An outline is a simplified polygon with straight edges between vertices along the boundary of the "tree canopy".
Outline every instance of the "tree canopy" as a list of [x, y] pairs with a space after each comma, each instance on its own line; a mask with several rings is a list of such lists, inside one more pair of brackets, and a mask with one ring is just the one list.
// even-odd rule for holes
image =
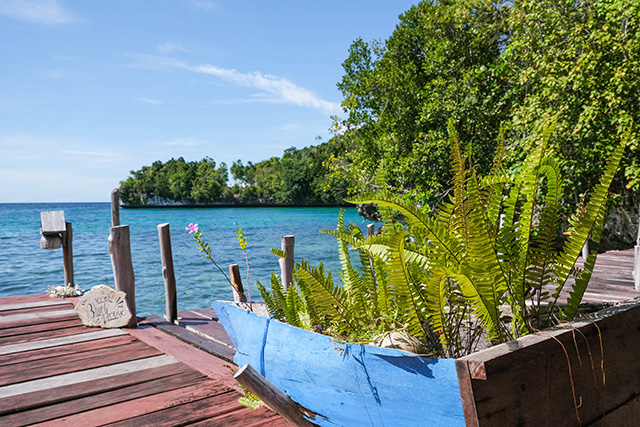
[[[505, 1], [481, 0], [425, 0], [403, 14], [393, 34], [384, 42], [355, 40], [343, 65], [345, 73], [338, 87], [342, 92], [345, 117], [335, 121], [350, 150], [334, 162], [334, 175], [349, 178], [352, 192], [370, 188], [376, 170], [382, 165], [390, 188], [420, 204], [435, 203], [448, 189], [450, 148], [446, 122], [452, 121], [461, 141], [469, 141], [466, 150], [480, 169], [488, 169], [502, 127], [512, 166], [517, 170], [519, 162], [555, 115], [558, 119], [552, 142], [559, 155], [567, 186], [565, 203], [575, 205], [587, 188], [594, 185], [629, 120], [638, 122], [640, 95], [640, 9], [638, 2], [627, 0], [527, 0]], [[612, 190], [628, 199], [640, 193], [640, 166], [636, 139], [630, 142]]]

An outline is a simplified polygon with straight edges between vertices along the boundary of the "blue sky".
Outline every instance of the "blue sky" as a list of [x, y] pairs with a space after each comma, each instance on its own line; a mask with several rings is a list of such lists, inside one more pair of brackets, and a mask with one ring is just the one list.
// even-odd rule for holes
[[392, 33], [399, 16], [416, 1], [400, 0], [251, 1], [225, 0], [1, 0], [0, 9], [0, 203], [21, 202], [108, 201], [111, 190], [132, 171], [156, 161], [182, 156], [187, 160], [198, 160], [206, 156], [230, 166], [235, 159], [254, 162], [281, 155], [284, 149], [293, 146], [299, 148], [315, 144], [319, 135], [324, 142], [330, 138], [331, 115], [341, 115], [341, 95], [337, 88], [350, 43], [358, 37], [384, 40]]

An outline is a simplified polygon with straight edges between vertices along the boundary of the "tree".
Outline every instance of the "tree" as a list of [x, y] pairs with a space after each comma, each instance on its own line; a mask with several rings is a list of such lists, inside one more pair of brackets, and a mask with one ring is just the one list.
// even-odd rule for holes
[[336, 126], [347, 131], [343, 135], [352, 149], [338, 161], [346, 161], [352, 172], [351, 177], [362, 176], [361, 185], [371, 184], [377, 166], [382, 163], [392, 189], [406, 194], [421, 204], [432, 200], [445, 189], [450, 178], [449, 165], [450, 148], [447, 142], [447, 121], [454, 118], [461, 140], [470, 141], [468, 148], [483, 170], [490, 164], [500, 123], [508, 118], [508, 88], [501, 78], [502, 68], [501, 55], [505, 42], [505, 26], [508, 10], [503, 1], [477, 0], [450, 0], [446, 1], [423, 1], [403, 14], [393, 34], [383, 45], [376, 42], [369, 44], [358, 38], [351, 46], [347, 60], [343, 64], [346, 73], [338, 86], [344, 95], [343, 108], [348, 116]]

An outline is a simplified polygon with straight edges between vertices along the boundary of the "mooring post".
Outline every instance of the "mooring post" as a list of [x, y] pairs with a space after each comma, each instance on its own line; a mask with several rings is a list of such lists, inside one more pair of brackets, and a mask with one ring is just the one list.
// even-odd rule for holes
[[132, 263], [131, 255], [129, 225], [114, 226], [110, 228], [110, 235], [108, 240], [113, 270], [116, 291], [123, 291], [126, 295], [126, 301], [133, 318], [129, 323], [128, 327], [135, 328], [137, 324], [135, 300], [135, 278]]
[[229, 266], [234, 299], [235, 302], [248, 302], [243, 288], [241, 277], [239, 270], [239, 266], [237, 264], [233, 264]]
[[279, 259], [279, 262], [281, 270], [281, 274], [282, 284], [285, 291], [293, 284], [294, 255], [295, 236], [291, 235], [288, 235], [286, 236], [282, 236], [281, 241], [281, 247], [282, 251], [286, 252], [286, 258]]
[[119, 189], [117, 188], [112, 191], [111, 196], [111, 210], [112, 226], [120, 226], [119, 211]]
[[173, 262], [169, 223], [165, 223], [157, 226], [159, 235], [162, 269], [165, 292], [165, 306], [166, 308], [164, 318], [171, 323], [175, 323], [177, 319], [177, 303], [176, 282]]
[[62, 237], [63, 259], [64, 264], [65, 286], [73, 288], [75, 287], [74, 277], [73, 258], [72, 237], [73, 239], [72, 222], [65, 222], [65, 232], [62, 233]]

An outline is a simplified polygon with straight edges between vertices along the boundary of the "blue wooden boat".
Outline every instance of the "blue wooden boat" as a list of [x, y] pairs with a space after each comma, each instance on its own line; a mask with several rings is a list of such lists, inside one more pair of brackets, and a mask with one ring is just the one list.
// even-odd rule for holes
[[318, 414], [313, 422], [321, 426], [465, 426], [464, 416], [454, 359], [425, 358], [403, 351], [364, 345], [340, 343], [327, 336], [300, 329], [281, 322], [263, 317], [221, 301], [214, 301], [213, 308], [236, 349], [234, 361], [239, 367], [249, 363], [269, 381], [299, 404]]

